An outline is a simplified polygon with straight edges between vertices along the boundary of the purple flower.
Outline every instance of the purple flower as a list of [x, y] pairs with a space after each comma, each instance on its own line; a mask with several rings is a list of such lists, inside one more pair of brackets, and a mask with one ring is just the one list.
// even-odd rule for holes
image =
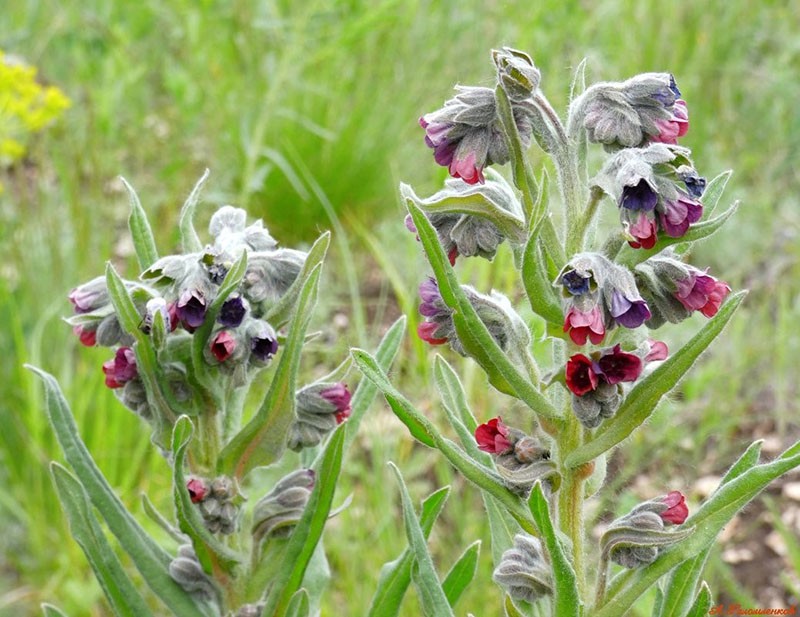
[[583, 275], [576, 270], [572, 269], [564, 273], [560, 278], [560, 282], [563, 287], [570, 295], [575, 296], [586, 294], [590, 291], [590, 284], [592, 280], [591, 274], [587, 275], [588, 276]]
[[674, 201], [669, 201], [665, 200], [664, 204], [666, 208], [665, 212], [659, 214], [659, 218], [661, 226], [667, 236], [675, 238], [683, 237], [691, 224], [699, 221], [702, 215], [703, 208], [701, 203], [692, 199], [687, 195], [679, 193], [678, 199]]
[[250, 343], [253, 356], [261, 362], [267, 362], [278, 352], [278, 341], [271, 328], [267, 327], [262, 330], [251, 337]]
[[604, 353], [597, 362], [599, 372], [604, 378], [606, 382], [612, 385], [623, 382], [632, 382], [637, 380], [641, 373], [643, 367], [641, 359], [636, 355], [622, 351], [618, 343], [614, 348]]
[[237, 295], [227, 299], [223, 304], [216, 320], [222, 325], [229, 328], [237, 328], [242, 322], [247, 312], [247, 307], [244, 300], [241, 296]]
[[105, 382], [106, 386], [113, 389], [120, 388], [138, 376], [135, 353], [130, 347], [120, 347], [116, 352], [114, 358], [106, 362], [102, 365], [102, 369], [105, 375]]
[[658, 201], [658, 196], [655, 190], [647, 180], [642, 177], [636, 185], [632, 186], [624, 186], [619, 203], [620, 207], [635, 211], [650, 211], [654, 210]]
[[348, 389], [346, 384], [340, 382], [334, 384], [330, 387], [320, 392], [320, 396], [336, 408], [335, 417], [337, 424], [340, 424], [348, 418], [351, 410], [351, 394]]
[[204, 321], [207, 310], [207, 303], [204, 295], [199, 289], [188, 289], [181, 294], [176, 306], [176, 310], [177, 316], [187, 330], [192, 331], [201, 325]]
[[694, 197], [698, 199], [703, 195], [707, 183], [705, 178], [701, 176], [691, 167], [684, 166], [678, 168], [677, 172], [679, 177], [683, 182], [690, 194]]
[[636, 328], [640, 326], [652, 316], [646, 302], [640, 298], [628, 298], [619, 291], [614, 289], [611, 296], [610, 314], [618, 324], [627, 328]]

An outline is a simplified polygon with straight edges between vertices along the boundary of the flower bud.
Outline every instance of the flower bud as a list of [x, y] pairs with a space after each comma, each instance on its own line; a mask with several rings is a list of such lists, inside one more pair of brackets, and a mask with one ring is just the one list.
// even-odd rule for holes
[[109, 304], [110, 300], [104, 276], [99, 276], [84, 284], [72, 290], [68, 296], [68, 298], [73, 305], [75, 313], [83, 314], [92, 312], [101, 308]]
[[[426, 145], [434, 150], [435, 161], [441, 166], [448, 167], [450, 175], [469, 184], [485, 183], [483, 168], [494, 163], [501, 164], [508, 162], [509, 154], [502, 129], [497, 118], [494, 91], [490, 88], [456, 86], [457, 95], [446, 102], [443, 108], [422, 117], [419, 122], [426, 134], [425, 139]], [[514, 105], [512, 100], [512, 111], [524, 148], [529, 147], [532, 131], [532, 126], [526, 108]]]
[[92, 326], [88, 324], [85, 325], [77, 325], [73, 327], [73, 332], [79, 339], [82, 345], [89, 347], [96, 346], [96, 327], [92, 328]]
[[542, 544], [539, 539], [527, 534], [517, 534], [514, 539], [513, 548], [506, 550], [493, 574], [493, 580], [507, 591], [512, 598], [532, 603], [544, 596], [552, 593], [552, 575], [550, 567], [544, 557]]
[[135, 353], [130, 347], [121, 347], [115, 352], [115, 357], [102, 365], [103, 372], [106, 376], [105, 381], [106, 386], [113, 389], [120, 388], [133, 379], [137, 377], [138, 373]]
[[187, 490], [190, 496], [191, 501], [196, 504], [205, 500], [209, 492], [209, 487], [207, 481], [201, 478], [190, 478], [187, 483]]
[[133, 344], [134, 339], [124, 331], [115, 313], [113, 313], [100, 320], [96, 330], [96, 341], [99, 346], [112, 347], [118, 344], [129, 346]]
[[212, 533], [230, 534], [235, 532], [238, 524], [240, 508], [235, 501], [238, 496], [236, 486], [230, 477], [221, 476], [211, 481], [198, 478], [189, 479], [187, 486], [192, 502], [196, 504], [206, 527]]
[[214, 249], [220, 254], [227, 255], [234, 259], [238, 258], [243, 250], [262, 251], [273, 250], [278, 244], [263, 226], [262, 220], [258, 220], [251, 225], [246, 227], [247, 214], [245, 210], [227, 205], [220, 208], [212, 217], [209, 224], [209, 233], [215, 238]]
[[296, 393], [296, 419], [290, 428], [288, 438], [288, 448], [297, 451], [305, 447], [317, 446], [327, 434], [349, 417], [351, 396], [349, 391], [344, 383], [329, 383], [319, 382], [305, 387]]
[[243, 293], [250, 302], [256, 305], [264, 303], [270, 304], [275, 302], [281, 298], [296, 280], [305, 262], [308, 253], [290, 249], [279, 249], [272, 251], [264, 251], [254, 252], [249, 255], [246, 273], [243, 278]]
[[129, 409], [146, 421], [152, 420], [152, 412], [147, 399], [146, 390], [141, 379], [137, 377], [128, 382], [120, 389], [116, 389], [115, 393], [121, 402]]
[[667, 495], [639, 504], [629, 513], [611, 523], [601, 538], [601, 547], [604, 554], [617, 564], [632, 569], [650, 564], [657, 558], [660, 547], [671, 545], [683, 539], [692, 533], [692, 529], [666, 530], [665, 525], [680, 525], [687, 519], [688, 512], [683, 495], [678, 491], [672, 491]]
[[514, 102], [520, 102], [531, 97], [533, 93], [539, 86], [541, 75], [528, 54], [508, 47], [503, 47], [502, 50], [492, 50], [492, 56], [498, 71], [498, 80], [510, 100]]
[[179, 547], [177, 557], [169, 563], [169, 576], [188, 593], [205, 601], [219, 601], [219, 592], [213, 580], [204, 571], [191, 544], [184, 544]]
[[236, 341], [229, 331], [225, 330], [220, 330], [213, 338], [210, 343], [209, 348], [211, 353], [216, 360], [221, 363], [225, 361], [232, 356], [236, 345]]
[[310, 469], [300, 469], [285, 476], [274, 486], [272, 490], [257, 503], [253, 512], [253, 526], [252, 533], [256, 542], [271, 535], [280, 536], [287, 536], [295, 524], [301, 517], [313, 489], [315, 481], [315, 472]]

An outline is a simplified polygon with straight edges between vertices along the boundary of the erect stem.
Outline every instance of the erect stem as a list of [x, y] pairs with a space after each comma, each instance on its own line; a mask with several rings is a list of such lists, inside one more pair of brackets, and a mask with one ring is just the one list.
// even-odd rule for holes
[[601, 557], [598, 574], [594, 606], [595, 609], [599, 608], [603, 603], [606, 589], [608, 569], [608, 560], [604, 552]]
[[[572, 557], [580, 595], [584, 599], [586, 595], [585, 569], [583, 560], [584, 554], [584, 523], [583, 519], [584, 483], [585, 478], [581, 469], [572, 469], [561, 467], [562, 484], [558, 493], [559, 507], [559, 521], [560, 529], [572, 540]], [[580, 424], [570, 408], [565, 415], [567, 423], [558, 440], [560, 461], [563, 461], [570, 452], [580, 448], [582, 440], [582, 432]]]

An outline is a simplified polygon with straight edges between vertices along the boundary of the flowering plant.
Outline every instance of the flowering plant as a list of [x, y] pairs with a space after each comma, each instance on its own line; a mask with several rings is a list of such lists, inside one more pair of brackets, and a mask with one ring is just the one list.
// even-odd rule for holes
[[[672, 74], [646, 73], [621, 82], [602, 82], [585, 87], [585, 65], [578, 67], [565, 120], [553, 108], [541, 90], [541, 75], [528, 54], [508, 48], [492, 52], [497, 78], [495, 88], [459, 87], [455, 97], [419, 121], [436, 162], [452, 175], [442, 190], [425, 199], [404, 183], [399, 188], [408, 209], [406, 227], [416, 233], [434, 274], [420, 285], [420, 338], [475, 360], [496, 392], [496, 408], [524, 407], [535, 430], [529, 433], [506, 424], [496, 409], [478, 420], [471, 410], [458, 375], [442, 355], [436, 356], [434, 375], [444, 411], [460, 444], [455, 443], [398, 390], [368, 352], [353, 350], [356, 365], [381, 390], [392, 409], [418, 441], [441, 452], [456, 469], [481, 490], [491, 530], [495, 580], [505, 592], [505, 615], [619, 617], [632, 608], [649, 588], [658, 586], [654, 617], [708, 614], [712, 595], [702, 579], [705, 560], [720, 529], [773, 479], [800, 465], [800, 442], [771, 462], [759, 463], [760, 441], [749, 446], [705, 503], [690, 508], [680, 490], [654, 490], [654, 496], [607, 526], [597, 547], [587, 541], [585, 505], [603, 486], [607, 455], [641, 427], [728, 323], [746, 295], [685, 261], [693, 244], [715, 233], [736, 210], [715, 211], [731, 172], [725, 172], [708, 182], [697, 173], [689, 149], [677, 143], [689, 131], [689, 111]], [[455, 594], [450, 574], [440, 584], [423, 538], [431, 516], [427, 501], [418, 520], [400, 478], [407, 532], [418, 569], [414, 581], [426, 614], [452, 616]], [[471, 257], [491, 259], [504, 241], [512, 250], [519, 283], [530, 309], [518, 312], [507, 297], [494, 291], [487, 295], [457, 280], [458, 261]], [[666, 322], [679, 323], [697, 311], [709, 319], [684, 346], [671, 353], [652, 334]], [[535, 142], [553, 160], [559, 199], [549, 199], [546, 171], [537, 178], [525, 151]], [[616, 208], [620, 222], [615, 232], [601, 235], [598, 220], [606, 196]], [[590, 177], [588, 152], [596, 143], [606, 152], [603, 164]], [[511, 183], [491, 166], [510, 162]], [[463, 566], [458, 590], [469, 583], [474, 572]]]
[[[175, 541], [169, 550], [152, 538], [115, 495], [81, 440], [71, 412], [53, 376], [32, 368], [44, 380], [50, 421], [72, 472], [54, 461], [51, 465], [53, 479], [73, 534], [87, 556], [115, 614], [143, 616], [168, 613], [185, 617], [208, 616], [315, 615], [329, 570], [320, 541], [326, 520], [336, 512], [332, 507], [343, 456], [377, 389], [364, 381], [352, 395], [345, 381], [349, 360], [328, 375], [300, 388], [300, 367], [330, 234], [324, 233], [307, 252], [279, 247], [260, 220], [248, 225], [245, 211], [225, 205], [210, 218], [211, 243], [203, 244], [191, 222], [205, 175], [186, 201], [179, 220], [183, 253], [160, 257], [143, 208], [129, 185], [132, 209], [129, 222], [141, 274], [134, 280], [123, 280], [109, 262], [104, 275], [79, 286], [68, 295], [75, 313], [67, 320], [82, 344], [112, 348], [111, 358], [102, 365], [106, 386], [113, 389], [122, 403], [149, 426], [152, 441], [171, 467], [174, 511], [164, 515], [144, 496], [145, 513]], [[153, 598], [142, 593], [117, 558], [92, 510], [93, 506], [160, 604], [156, 611]], [[402, 319], [388, 331], [376, 352], [384, 369], [389, 369], [405, 329]], [[250, 474], [254, 469], [279, 465], [284, 474], [288, 466], [300, 466], [277, 480], [268, 492]], [[266, 387], [255, 409], [247, 409], [250, 400]], [[46, 615], [62, 614], [47, 605]], [[287, 457], [288, 450], [300, 451], [299, 456]]]

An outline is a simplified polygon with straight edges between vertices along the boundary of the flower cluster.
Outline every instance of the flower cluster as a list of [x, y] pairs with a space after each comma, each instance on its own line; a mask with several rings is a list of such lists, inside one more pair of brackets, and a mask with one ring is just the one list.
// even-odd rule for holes
[[212, 481], [198, 477], [191, 478], [187, 481], [186, 489], [190, 496], [192, 503], [196, 504], [207, 529], [213, 533], [231, 534], [235, 532], [237, 528], [240, 509], [239, 503], [240, 499], [234, 483], [229, 477], [221, 476]]
[[581, 253], [573, 257], [556, 280], [555, 286], [560, 287], [565, 316], [563, 329], [576, 345], [584, 345], [589, 340], [596, 345], [602, 342], [607, 331], [617, 326], [633, 329], [642, 325], [651, 315], [647, 302], [641, 297], [632, 274], [625, 268], [617, 265], [598, 253]]
[[318, 382], [301, 389], [296, 394], [296, 419], [289, 431], [288, 444], [289, 448], [295, 450], [318, 445], [327, 434], [349, 417], [351, 410], [351, 394], [346, 384], [339, 382], [332, 383]]

